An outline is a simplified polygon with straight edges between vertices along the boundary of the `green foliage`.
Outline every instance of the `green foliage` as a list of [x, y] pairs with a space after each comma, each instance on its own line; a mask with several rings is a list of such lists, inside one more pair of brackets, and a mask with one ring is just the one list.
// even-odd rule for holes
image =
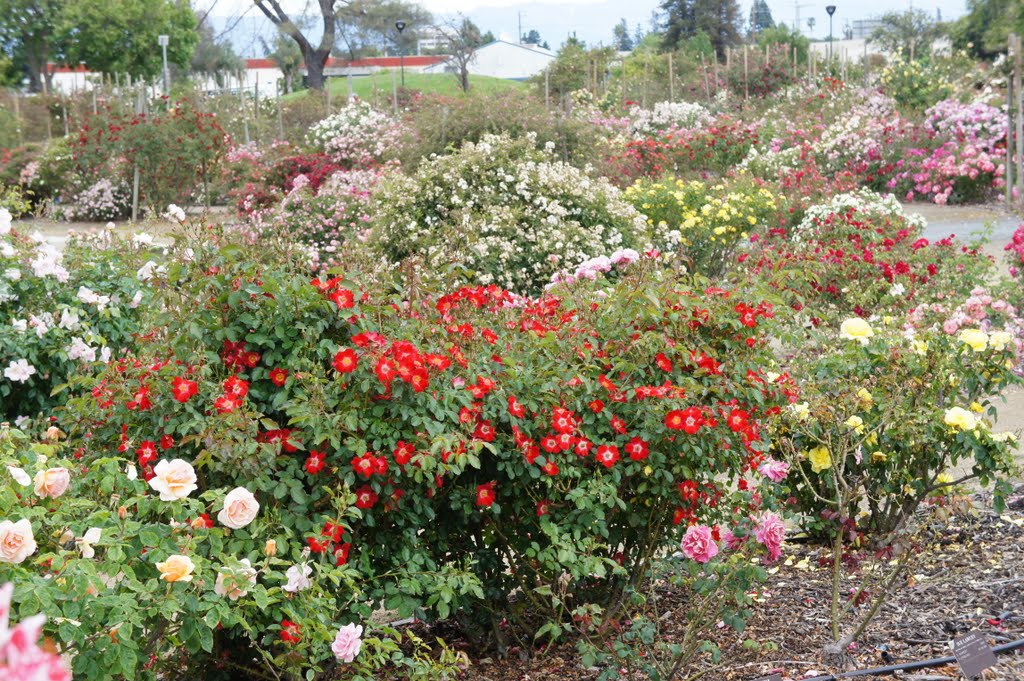
[[59, 18], [59, 28], [66, 40], [66, 59], [72, 63], [85, 62], [92, 70], [107, 73], [124, 73], [151, 78], [158, 76], [162, 70], [162, 54], [158, 44], [158, 34], [169, 35], [168, 61], [186, 70], [199, 39], [196, 29], [196, 17], [188, 3], [180, 0], [111, 0], [99, 3], [88, 0], [71, 0], [63, 3]]
[[777, 45], [787, 46], [785, 53], [791, 55], [795, 47], [798, 63], [807, 64], [810, 40], [798, 30], [789, 28], [785, 22], [763, 30], [757, 34], [757, 44], [762, 50], [766, 47], [773, 48]]
[[662, 48], [668, 50], [674, 50], [686, 39], [691, 38], [702, 32], [707, 35], [718, 57], [723, 57], [727, 48], [739, 43], [740, 26], [741, 22], [739, 4], [734, 0], [665, 0], [660, 6], [665, 15], [665, 28], [662, 38]]
[[922, 9], [910, 9], [904, 12], [889, 12], [883, 15], [878, 26], [870, 37], [870, 41], [886, 52], [898, 55], [907, 60], [913, 60], [915, 56], [926, 56], [930, 54], [933, 42], [940, 36], [941, 28], [931, 13]]
[[991, 60], [1007, 51], [1009, 34], [1014, 33], [1019, 35], [1024, 34], [1024, 10], [1018, 0], [967, 0], [967, 13], [950, 26], [950, 36], [955, 48], [968, 51], [974, 58]]
[[918, 59], [910, 62], [895, 57], [882, 71], [880, 81], [886, 93], [895, 100], [901, 107], [915, 111], [922, 111], [942, 100], [950, 97], [953, 92], [953, 85], [948, 75], [935, 61]]

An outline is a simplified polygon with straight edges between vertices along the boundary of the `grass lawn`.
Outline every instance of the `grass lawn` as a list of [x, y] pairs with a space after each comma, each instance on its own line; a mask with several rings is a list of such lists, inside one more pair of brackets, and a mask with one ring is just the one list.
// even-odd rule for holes
[[[406, 71], [405, 84], [407, 89], [429, 92], [452, 96], [460, 94], [461, 90], [455, 76], [451, 74], [423, 74]], [[376, 101], [385, 102], [390, 100], [392, 90], [391, 71], [383, 70], [372, 76], [352, 77], [353, 92], [361, 99], [372, 102]], [[517, 91], [524, 91], [530, 87], [527, 83], [518, 81], [482, 76], [470, 75], [470, 93], [485, 95], [512, 90]], [[340, 76], [327, 79], [332, 98], [341, 101], [348, 93], [348, 79]], [[284, 96], [285, 101], [302, 95], [303, 91]], [[400, 87], [400, 74], [395, 70], [395, 77]], [[377, 91], [375, 98], [374, 87]]]

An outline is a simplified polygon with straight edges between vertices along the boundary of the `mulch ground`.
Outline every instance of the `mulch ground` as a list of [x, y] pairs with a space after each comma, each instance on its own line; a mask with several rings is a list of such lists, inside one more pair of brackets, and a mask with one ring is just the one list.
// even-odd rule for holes
[[[961, 511], [925, 527], [918, 533], [919, 551], [909, 566], [906, 577], [850, 652], [850, 663], [843, 669], [824, 663], [821, 650], [830, 640], [829, 606], [831, 590], [830, 571], [818, 562], [829, 553], [817, 546], [789, 544], [786, 559], [776, 565], [758, 597], [759, 603], [742, 636], [729, 629], [717, 630], [723, 661], [716, 667], [707, 662], [690, 672], [703, 671], [702, 681], [747, 681], [778, 673], [785, 681], [949, 656], [953, 639], [972, 630], [982, 632], [994, 646], [1024, 638], [1024, 486], [1020, 487], [1010, 509], [1000, 515], [991, 512], [990, 500], [979, 494], [961, 504]], [[444, 630], [445, 640], [468, 654], [470, 663], [463, 678], [485, 681], [579, 681], [595, 679], [599, 671], [583, 669], [571, 643], [526, 660], [515, 654], [501, 660], [487, 651], [474, 651], [471, 645]], [[998, 665], [986, 672], [985, 681], [1024, 681], [1024, 647], [1014, 653], [1000, 655]], [[857, 679], [899, 678], [908, 681], [943, 681], [963, 678], [956, 664], [889, 676], [861, 676]], [[686, 622], [668, 623], [664, 638], [669, 641], [685, 629]], [[770, 644], [754, 651], [741, 645], [747, 638]], [[855, 586], [852, 580], [844, 585], [844, 591]], [[671, 601], [673, 593], [663, 593], [663, 598]], [[622, 674], [622, 678], [641, 678]]]

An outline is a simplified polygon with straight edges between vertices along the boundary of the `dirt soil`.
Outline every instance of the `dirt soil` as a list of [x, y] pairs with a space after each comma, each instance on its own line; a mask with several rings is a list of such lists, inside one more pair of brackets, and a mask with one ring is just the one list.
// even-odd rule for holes
[[[920, 551], [908, 567], [907, 575], [850, 653], [850, 661], [844, 669], [827, 664], [822, 657], [822, 647], [831, 640], [828, 613], [831, 592], [830, 569], [820, 566], [829, 553], [817, 546], [788, 544], [785, 558], [770, 569], [770, 578], [757, 596], [758, 603], [743, 635], [722, 627], [716, 634], [723, 661], [717, 666], [705, 660], [689, 673], [702, 672], [705, 681], [748, 681], [776, 674], [786, 681], [951, 656], [951, 640], [970, 631], [982, 631], [993, 647], [1024, 638], [1024, 486], [1019, 487], [1011, 509], [999, 516], [989, 510], [991, 500], [982, 495], [962, 499], [961, 511], [948, 519], [936, 521], [919, 535]], [[477, 650], [451, 630], [437, 631], [425, 627], [418, 633], [443, 635], [450, 645], [467, 653], [470, 663], [463, 678], [481, 681], [592, 681], [601, 671], [581, 669], [577, 653], [570, 644], [527, 660], [514, 653], [502, 661], [489, 650]], [[1011, 654], [1003, 654], [983, 678], [987, 681], [1021, 681], [1024, 677], [1024, 647]], [[894, 676], [869, 675], [858, 679], [902, 678], [906, 681], [950, 681], [963, 678], [956, 663]], [[664, 621], [666, 643], [681, 637], [686, 622]], [[741, 644], [747, 638], [772, 645], [750, 651]], [[661, 594], [665, 610], [676, 596], [666, 588]], [[647, 678], [621, 670], [618, 678], [629, 679]], [[853, 587], [853, 580], [843, 583], [843, 592]]]

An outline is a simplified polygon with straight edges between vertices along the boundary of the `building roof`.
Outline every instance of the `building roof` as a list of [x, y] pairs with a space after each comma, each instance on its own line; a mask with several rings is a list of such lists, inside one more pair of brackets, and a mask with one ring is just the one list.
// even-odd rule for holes
[[515, 43], [499, 39], [480, 47], [477, 51], [487, 49], [500, 44], [511, 46], [546, 56], [554, 58], [555, 55], [551, 51], [537, 45], [522, 43]]

